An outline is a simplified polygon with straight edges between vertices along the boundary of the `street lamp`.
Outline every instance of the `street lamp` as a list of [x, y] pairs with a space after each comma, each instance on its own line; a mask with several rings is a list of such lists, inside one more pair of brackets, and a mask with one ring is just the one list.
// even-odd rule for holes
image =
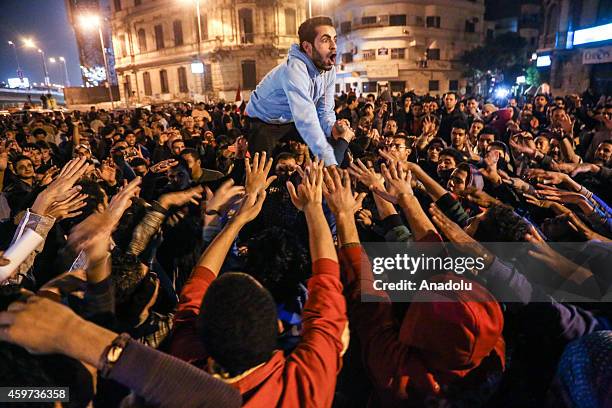
[[[45, 53], [42, 49], [38, 48], [37, 50], [40, 55], [41, 53], [41, 58], [44, 75], [44, 82], [47, 87], [48, 92], [50, 93], [50, 84], [48, 71], [46, 63]], [[25, 47], [30, 48], [36, 48], [36, 46], [35, 42], [31, 39], [24, 39], [23, 42]]]
[[64, 87], [66, 87], [70, 86], [69, 83], [68, 74], [64, 57], [55, 58], [50, 56], [49, 61], [49, 62], [54, 64], [59, 61], [60, 65], [63, 65], [63, 69], [61, 68], [63, 72], [64, 78]]
[[101, 20], [99, 16], [93, 14], [81, 15], [79, 19], [82, 29], [88, 29], [91, 27], [98, 27], [98, 29], [103, 58], [106, 73], [106, 77], [109, 96], [111, 104], [111, 109], [114, 109], [114, 101], [112, 93], [111, 83], [110, 78], [110, 74], [103, 37]]
[[15, 56], [15, 58], [17, 66], [17, 74], [23, 84], [23, 72], [21, 69], [17, 51], [15, 43], [12, 41], [8, 41], [9, 46], [13, 48]]
[[[202, 37], [200, 7], [200, 0], [195, 0], [195, 5], [195, 9], [197, 21], [197, 59], [199, 63], [203, 65], [201, 54], [201, 45]], [[202, 88], [201, 90], [203, 94], [205, 91], [204, 71], [202, 69], [201, 78]], [[186, 2], [190, 2], [194, 1], [194, 0], [182, 0]]]

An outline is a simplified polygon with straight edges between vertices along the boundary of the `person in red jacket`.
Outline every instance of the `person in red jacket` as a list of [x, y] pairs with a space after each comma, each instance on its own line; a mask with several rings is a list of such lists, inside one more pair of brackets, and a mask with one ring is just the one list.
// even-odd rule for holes
[[[339, 254], [343, 278], [346, 287], [347, 307], [352, 329], [359, 338], [364, 364], [374, 387], [374, 392], [370, 399], [370, 406], [391, 407], [426, 406], [461, 401], [472, 407], [483, 405], [499, 384], [505, 361], [505, 346], [502, 334], [504, 320], [499, 304], [487, 290], [475, 282], [472, 291], [435, 291], [416, 295], [399, 325], [394, 316], [392, 304], [387, 293], [375, 289], [373, 283], [374, 277], [368, 256], [361, 246], [353, 214], [360, 206], [353, 197], [347, 172], [331, 169], [326, 180], [326, 202], [335, 216], [340, 247]], [[400, 206], [404, 212], [417, 242], [429, 241], [428, 237], [436, 233], [436, 229], [423, 210], [412, 192], [410, 172], [404, 172], [401, 165], [391, 159], [389, 167], [380, 166], [386, 182], [384, 191], [375, 190], [376, 193]], [[432, 276], [429, 281], [470, 281], [454, 274]]]
[[247, 160], [247, 177], [244, 202], [238, 212], [213, 241], [203, 254], [181, 294], [170, 353], [203, 368], [238, 389], [242, 396], [244, 407], [330, 407], [333, 401], [336, 380], [345, 346], [342, 335], [347, 328], [346, 309], [339, 274], [338, 260], [331, 233], [322, 208], [322, 163], [315, 162], [297, 190], [291, 183], [287, 184], [293, 204], [306, 215], [313, 269], [308, 284], [309, 297], [304, 307], [302, 340], [291, 354], [286, 356], [276, 347], [279, 329], [275, 303], [270, 293], [250, 275], [231, 272], [217, 277], [226, 256], [241, 228], [258, 215], [266, 195], [265, 189], [276, 177], [266, 178], [273, 160], [265, 161], [265, 152], [260, 159], [255, 153], [252, 170]]

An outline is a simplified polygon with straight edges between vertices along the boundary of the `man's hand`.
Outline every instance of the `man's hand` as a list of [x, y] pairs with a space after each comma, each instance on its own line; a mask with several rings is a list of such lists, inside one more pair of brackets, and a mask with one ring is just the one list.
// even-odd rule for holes
[[369, 167], [370, 168], [366, 167], [360, 159], [357, 159], [356, 163], [351, 163], [348, 169], [349, 174], [359, 181], [366, 187], [372, 191], [377, 186], [380, 190], [384, 189], [383, 176], [375, 172], [373, 168]]
[[150, 171], [155, 174], [164, 173], [168, 171], [173, 167], [177, 166], [178, 165], [178, 161], [174, 159], [168, 159], [155, 164], [155, 165], [151, 166], [149, 170]]
[[242, 186], [235, 186], [234, 181], [231, 179], [225, 182], [213, 193], [209, 187], [206, 187], [206, 196], [205, 211], [211, 212], [212, 211], [223, 215], [231, 205], [238, 199], [244, 196], [245, 192], [245, 188]]
[[380, 189], [379, 187], [375, 187], [374, 192], [384, 199], [394, 204], [398, 203], [402, 195], [413, 196], [413, 191], [411, 185], [412, 175], [411, 171], [405, 172], [400, 162], [393, 162], [389, 165], [389, 169], [385, 164], [381, 164], [381, 171], [385, 180], [385, 189]]
[[111, 200], [108, 207], [105, 212], [109, 215], [112, 229], [117, 225], [124, 213], [132, 204], [131, 199], [138, 196], [140, 192], [141, 177], [136, 177], [129, 183], [125, 184]]
[[47, 216], [53, 217], [57, 220], [67, 219], [77, 217], [83, 213], [79, 210], [87, 205], [86, 200], [88, 196], [87, 194], [80, 194], [77, 190], [74, 193], [62, 201], [52, 203], [47, 210]]
[[306, 168], [305, 174], [300, 185], [298, 186], [297, 191], [293, 184], [288, 180], [286, 184], [292, 202], [297, 209], [304, 212], [309, 207], [314, 208], [322, 206], [322, 197], [323, 171], [324, 163], [316, 158], [310, 167]]
[[494, 205], [498, 205], [502, 202], [491, 196], [485, 192], [474, 187], [470, 187], [459, 192], [459, 195], [467, 200], [476, 204], [481, 207], [486, 208], [492, 207]]
[[166, 209], [176, 206], [181, 206], [192, 203], [199, 206], [199, 201], [202, 197], [203, 187], [199, 185], [198, 186], [182, 191], [167, 193], [161, 196], [159, 200], [159, 204]]
[[255, 193], [247, 194], [244, 199], [239, 210], [238, 211], [232, 221], [244, 225], [256, 218], [260, 213], [267, 194], [263, 188]]
[[49, 299], [30, 295], [26, 302], [17, 301], [12, 303], [5, 312], [0, 312], [0, 340], [20, 345], [32, 353], [37, 354], [64, 353], [65, 338], [73, 334], [71, 330], [82, 320], [69, 308]]
[[348, 143], [354, 138], [355, 134], [353, 130], [350, 126], [350, 122], [346, 119], [337, 120], [332, 128], [332, 137], [336, 140], [342, 138]]
[[353, 194], [351, 188], [351, 183], [349, 175], [346, 170], [342, 170], [332, 167], [333, 168], [323, 170], [324, 175], [323, 194], [328, 205], [332, 212], [336, 217], [347, 216], [353, 217], [354, 213], [359, 210], [366, 195], [365, 193]]
[[116, 167], [113, 159], [109, 157], [109, 158], [103, 161], [100, 169], [96, 170], [96, 174], [101, 180], [105, 181], [108, 185], [113, 186], [117, 185], [116, 176]]
[[246, 194], [253, 194], [265, 189], [276, 179], [276, 175], [266, 178], [272, 166], [273, 160], [272, 158], [266, 160], [266, 152], [262, 152], [261, 155], [255, 152], [252, 166], [251, 166], [249, 157], [245, 159], [246, 180], [245, 189]]

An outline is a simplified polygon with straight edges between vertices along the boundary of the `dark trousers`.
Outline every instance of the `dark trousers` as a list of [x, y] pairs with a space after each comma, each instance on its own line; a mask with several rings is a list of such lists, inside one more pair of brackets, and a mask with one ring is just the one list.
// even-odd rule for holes
[[304, 143], [296, 128], [294, 123], [278, 125], [265, 123], [257, 119], [250, 119], [250, 126], [248, 134], [248, 148], [251, 156], [257, 152], [266, 152], [268, 157], [272, 157], [274, 151], [277, 146], [283, 142], [290, 140], [297, 140]]

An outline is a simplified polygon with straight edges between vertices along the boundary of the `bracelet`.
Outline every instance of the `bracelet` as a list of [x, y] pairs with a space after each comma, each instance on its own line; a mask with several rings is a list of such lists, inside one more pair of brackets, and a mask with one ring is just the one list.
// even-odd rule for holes
[[204, 212], [205, 215], [214, 216], [214, 215], [221, 216], [223, 215], [217, 210], [211, 209], [206, 209]]
[[126, 333], [122, 333], [116, 337], [109, 346], [107, 346], [101, 356], [99, 365], [100, 369], [99, 368], [100, 373], [103, 378], [108, 378], [110, 372], [114, 365], [119, 359], [121, 355], [125, 349], [128, 343], [131, 339], [130, 335]]
[[151, 204], [151, 210], [158, 212], [164, 215], [164, 216], [167, 215], [168, 211], [168, 209], [164, 208], [159, 202], [155, 201], [154, 200]]

